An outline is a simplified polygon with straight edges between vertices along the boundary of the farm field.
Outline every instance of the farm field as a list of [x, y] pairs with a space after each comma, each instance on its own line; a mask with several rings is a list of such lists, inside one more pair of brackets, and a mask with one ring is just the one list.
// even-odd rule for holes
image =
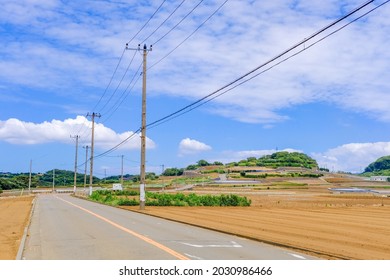
[[[371, 194], [357, 194], [353, 193], [335, 194], [330, 193], [328, 188], [333, 186], [318, 179], [306, 180], [308, 187], [303, 189], [293, 187], [279, 186], [284, 188], [271, 190], [265, 189], [260, 191], [253, 188], [230, 188], [226, 187], [214, 188], [196, 188], [188, 192], [203, 193], [234, 193], [246, 196], [252, 200], [252, 205], [248, 207], [147, 207], [143, 213], [233, 234], [280, 246], [292, 248], [325, 259], [356, 259], [371, 260], [390, 259], [390, 198], [378, 196]], [[137, 207], [123, 206], [123, 208], [135, 211], [139, 211]]]
[[[334, 180], [330, 183], [324, 179], [296, 179], [287, 181], [270, 180], [255, 186], [246, 187], [242, 186], [207, 186], [197, 187], [181, 192], [185, 193], [208, 194], [238, 194], [251, 199], [252, 203], [250, 207], [165, 207], [147, 206], [143, 213], [229, 233], [279, 246], [286, 247], [325, 259], [339, 259], [390, 260], [390, 198], [366, 193], [331, 193], [327, 188], [363, 186], [363, 182], [339, 179]], [[13, 198], [0, 198], [0, 259], [15, 259], [20, 241], [24, 228], [27, 223], [32, 203], [32, 197], [15, 197]], [[380, 190], [389, 190], [385, 184], [364, 182], [370, 187]], [[133, 211], [140, 211], [138, 206], [122, 206], [122, 208]]]
[[22, 196], [20, 197], [0, 197], [0, 260], [6, 260], [15, 259], [18, 251], [22, 236], [23, 236], [24, 230], [28, 222], [34, 196]]

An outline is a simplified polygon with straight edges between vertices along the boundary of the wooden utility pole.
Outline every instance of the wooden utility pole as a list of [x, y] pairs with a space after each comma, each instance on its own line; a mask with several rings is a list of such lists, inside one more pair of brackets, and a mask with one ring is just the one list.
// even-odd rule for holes
[[52, 190], [54, 193], [55, 183], [55, 169], [53, 169], [53, 179], [52, 186]]
[[32, 176], [32, 160], [30, 160], [30, 165], [29, 176], [29, 180], [28, 185], [29, 193], [31, 193]]
[[84, 147], [86, 150], [85, 164], [84, 177], [84, 191], [85, 193], [86, 186], [87, 170], [88, 154], [88, 150], [89, 146], [88, 145]]
[[121, 184], [123, 189], [123, 165], [124, 161], [123, 163], [124, 159], [124, 155], [121, 155]]
[[[148, 49], [145, 43], [143, 49], [143, 72], [142, 95], [142, 111], [141, 134], [141, 154], [140, 177], [140, 211], [145, 209], [145, 180], [146, 175], [145, 171], [146, 147], [146, 86], [147, 56], [148, 52], [152, 50], [152, 46]], [[140, 45], [138, 45], [138, 50], [141, 50]], [[126, 49], [129, 49], [127, 45], [126, 44]]]
[[73, 192], [74, 194], [76, 193], [77, 179], [77, 167], [78, 151], [78, 140], [80, 137], [81, 136], [77, 135], [73, 137], [71, 135], [71, 138], [75, 138], [76, 140], [76, 146], [75, 157], [74, 174], [74, 188]]
[[89, 192], [90, 196], [92, 194], [93, 178], [93, 168], [94, 150], [94, 135], [95, 117], [101, 118], [101, 115], [97, 113], [92, 113], [90, 116], [89, 112], [86, 117], [91, 116], [92, 125], [91, 147], [90, 164], [90, 173], [89, 188]]

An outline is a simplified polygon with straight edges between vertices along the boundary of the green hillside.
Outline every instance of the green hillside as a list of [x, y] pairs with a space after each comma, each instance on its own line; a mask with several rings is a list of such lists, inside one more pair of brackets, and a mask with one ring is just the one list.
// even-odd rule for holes
[[363, 174], [361, 175], [368, 176], [376, 175], [383, 176], [390, 176], [390, 156], [385, 156], [378, 159], [374, 162], [368, 165], [365, 169]]
[[310, 169], [314, 168], [318, 168], [318, 164], [315, 160], [303, 153], [282, 151], [281, 152], [277, 152], [270, 155], [266, 155], [259, 158], [251, 157], [235, 162], [228, 163], [224, 165], [220, 162], [210, 163], [204, 160], [199, 160], [195, 165], [190, 165], [186, 168], [166, 168], [163, 174], [165, 176], [181, 176], [185, 170], [195, 170], [202, 167], [213, 166], [217, 169], [215, 171], [223, 173], [225, 168], [230, 168], [235, 166], [250, 167], [258, 166], [265, 167], [273, 168], [284, 167], [298, 167]]

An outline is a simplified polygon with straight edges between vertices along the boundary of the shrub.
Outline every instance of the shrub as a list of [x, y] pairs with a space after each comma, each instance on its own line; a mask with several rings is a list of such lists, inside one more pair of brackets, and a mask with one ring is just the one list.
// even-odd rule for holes
[[117, 203], [117, 205], [122, 206], [135, 206], [139, 205], [139, 202], [137, 201], [133, 198], [133, 199], [129, 200], [131, 199], [119, 199]]
[[[233, 194], [227, 195], [197, 195], [193, 193], [186, 195], [182, 193], [171, 194], [165, 193], [155, 193], [147, 192], [146, 195], [147, 198], [146, 205], [151, 206], [250, 206], [251, 202], [245, 197], [241, 197]], [[138, 195], [138, 192], [132, 191], [123, 191], [115, 192], [108, 190], [100, 190], [92, 193], [89, 199], [110, 205], [129, 206], [135, 206], [140, 204], [135, 198], [131, 199], [125, 198], [118, 198], [117, 195]]]

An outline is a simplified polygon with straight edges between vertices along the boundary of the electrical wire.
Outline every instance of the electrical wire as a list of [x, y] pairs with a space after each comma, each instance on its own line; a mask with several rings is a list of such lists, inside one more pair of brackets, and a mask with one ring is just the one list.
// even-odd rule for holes
[[189, 15], [195, 11], [204, 0], [200, 0], [190, 11], [175, 25], [167, 32], [161, 37], [156, 41], [152, 44], [155, 45], [163, 39], [170, 33], [180, 25]]
[[[108, 84], [100, 98], [93, 108], [92, 112], [96, 111], [97, 107], [101, 103], [109, 88], [112, 83], [115, 76], [122, 61], [125, 51], [126, 53], [126, 48], [124, 48], [120, 57], [113, 73]], [[163, 0], [161, 4], [159, 6], [151, 16], [146, 22], [132, 38], [127, 44], [128, 44], [141, 32], [157, 13], [161, 8], [166, 1], [167, 0]], [[81, 134], [84, 135], [88, 129], [89, 128], [85, 128], [85, 125], [87, 121], [87, 119], [86, 118], [77, 133], [70, 133], [73, 135], [77, 135]], [[130, 66], [131, 65], [129, 65], [119, 84], [114, 92], [106, 103], [105, 103], [100, 111], [104, 110], [104, 109], [113, 97], [121, 83], [128, 70]], [[83, 128], [86, 129], [81, 133], [80, 133]]]
[[[101, 122], [105, 122], [112, 117], [112, 116], [120, 107], [124, 101], [128, 96], [135, 86], [140, 78], [140, 75], [139, 75], [141, 67], [142, 67], [142, 61], [137, 70], [134, 74], [131, 80], [126, 88], [122, 93], [113, 106], [107, 112], [107, 117]], [[134, 81], [135, 77], [137, 77], [138, 78]], [[133, 84], [131, 87], [132, 82]], [[108, 112], [112, 111], [111, 112], [111, 113]]]
[[293, 50], [317, 36], [330, 28], [334, 26], [343, 20], [344, 20], [373, 2], [372, 0], [355, 9], [351, 12], [338, 19], [325, 27], [314, 33], [312, 35], [298, 43], [289, 48], [273, 58], [262, 64], [250, 71], [222, 87], [186, 106], [164, 117], [147, 125], [150, 126], [154, 126], [158, 123], [163, 122], [168, 119], [185, 111], [207, 99], [226, 89], [252, 74], [262, 68], [282, 57]]
[[[362, 15], [324, 36], [318, 40], [304, 48], [280, 61], [264, 70], [244, 80], [243, 79], [251, 75], [260, 69], [263, 68], [273, 62], [300, 46], [306, 43], [319, 35], [362, 9], [373, 2], [373, 0], [365, 3], [352, 11], [311, 35], [307, 38], [289, 48], [285, 51], [250, 71], [217, 90], [190, 104], [166, 116], [146, 125], [150, 129], [169, 121], [193, 110], [209, 102], [243, 84], [266, 72], [297, 55], [307, 50], [353, 23], [369, 14], [388, 3], [390, 0], [388, 0], [370, 10]], [[141, 131], [141, 127], [138, 130], [118, 144], [112, 148], [94, 157], [95, 158], [103, 156], [117, 149], [126, 142], [132, 138]], [[235, 84], [240, 81], [241, 83]]]
[[115, 89], [108, 100], [105, 104], [100, 110], [103, 113], [101, 114], [105, 114], [104, 111], [105, 108], [112, 99], [116, 92], [117, 92], [125, 77], [128, 72], [131, 65], [133, 61], [136, 54], [136, 51], [134, 51], [134, 53], [126, 69], [126, 70], [122, 76], [121, 80], [120, 81]]
[[[124, 48], [120, 57], [113, 73], [111, 77], [109, 82], [100, 98], [93, 108], [92, 111], [93, 113], [97, 107], [100, 103], [106, 94], [108, 90], [121, 63], [126, 50], [126, 48]], [[85, 127], [86, 126], [87, 118], [85, 118], [83, 123], [81, 125], [77, 133], [70, 133], [73, 135], [82, 135], [83, 137], [90, 127]], [[84, 127], [82, 134], [81, 132]], [[104, 107], [106, 106], [105, 104]]]
[[95, 159], [106, 155], [116, 150], [122, 145], [131, 139], [140, 132], [141, 132], [141, 128], [138, 129], [138, 130], [134, 132], [128, 137], [112, 148], [104, 152], [93, 157]]
[[186, 0], [182, 0], [182, 1], [170, 14], [154, 31], [141, 42], [141, 44], [145, 43], [145, 41], [146, 41], [162, 27], [173, 15], [182, 5]]
[[167, 0], [163, 0], [159, 7], [156, 10], [146, 22], [140, 29], [127, 43], [127, 45], [131, 43], [135, 38], [146, 26], [157, 13], [166, 1]]
[[197, 32], [200, 28], [216, 14], [229, 0], [226, 0], [205, 20], [189, 35], [180, 43], [173, 49], [160, 59], [158, 61], [148, 68], [148, 70], [152, 68], [168, 57], [170, 55], [183, 44]]
[[122, 52], [121, 57], [120, 57], [113, 73], [108, 84], [99, 100], [95, 106], [93, 107], [92, 111], [96, 111], [95, 110], [102, 100], [107, 92], [107, 91], [110, 86], [117, 71], [121, 62], [126, 51], [126, 48], [124, 48]]

